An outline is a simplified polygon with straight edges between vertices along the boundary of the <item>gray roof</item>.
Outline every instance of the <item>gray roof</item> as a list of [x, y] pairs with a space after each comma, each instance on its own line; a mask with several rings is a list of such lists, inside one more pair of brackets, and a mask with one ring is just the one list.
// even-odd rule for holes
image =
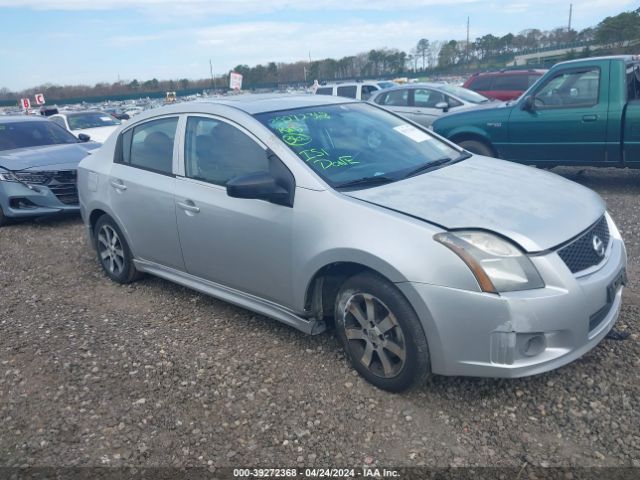
[[348, 98], [336, 97], [324, 95], [314, 95], [310, 94], [304, 95], [280, 94], [240, 94], [240, 95], [220, 97], [216, 98], [197, 101], [199, 103], [212, 103], [226, 105], [243, 111], [252, 115], [267, 112], [327, 105], [348, 103], [357, 101]]

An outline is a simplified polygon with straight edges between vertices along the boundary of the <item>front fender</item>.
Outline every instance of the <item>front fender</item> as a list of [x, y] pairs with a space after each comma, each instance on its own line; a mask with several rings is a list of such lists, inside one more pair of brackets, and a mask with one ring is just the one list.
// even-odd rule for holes
[[343, 263], [356, 264], [367, 268], [377, 273], [393, 283], [407, 282], [407, 280], [401, 272], [389, 263], [381, 258], [374, 255], [369, 252], [352, 248], [337, 248], [332, 250], [323, 251], [309, 260], [303, 267], [298, 270], [294, 284], [294, 297], [297, 303], [296, 308], [303, 309], [307, 292], [316, 274], [326, 266], [339, 263]]

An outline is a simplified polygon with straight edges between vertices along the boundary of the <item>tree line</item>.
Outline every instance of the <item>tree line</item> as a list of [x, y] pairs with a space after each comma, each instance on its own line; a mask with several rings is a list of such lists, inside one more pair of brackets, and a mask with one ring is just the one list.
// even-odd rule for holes
[[[605, 18], [597, 25], [580, 31], [558, 28], [550, 30], [528, 29], [515, 34], [509, 33], [500, 37], [488, 34], [471, 41], [461, 40], [436, 41], [423, 38], [408, 52], [392, 48], [382, 48], [343, 57], [338, 59], [328, 58], [312, 61], [300, 61], [289, 63], [270, 62], [264, 65], [251, 66], [239, 64], [233, 70], [243, 75], [243, 85], [252, 87], [300, 84], [309, 85], [315, 80], [329, 81], [368, 77], [379, 77], [408, 74], [447, 73], [451, 68], [467, 66], [467, 70], [504, 65], [516, 55], [536, 49], [559, 47], [570, 45], [595, 45], [607, 48], [620, 48], [632, 40], [640, 39], [640, 8]], [[17, 92], [13, 92], [6, 88], [0, 88], [0, 99], [15, 99], [44, 92], [46, 98], [62, 100], [70, 98], [141, 94], [168, 91], [209, 90], [228, 86], [228, 75], [222, 75], [215, 78], [166, 80], [153, 79], [143, 81], [135, 80], [111, 83], [102, 82], [93, 86], [81, 85], [69, 85], [63, 86], [47, 84]]]

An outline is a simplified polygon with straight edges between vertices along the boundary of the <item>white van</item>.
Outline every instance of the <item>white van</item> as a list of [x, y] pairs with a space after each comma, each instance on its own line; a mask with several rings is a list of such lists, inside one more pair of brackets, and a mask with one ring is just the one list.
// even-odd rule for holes
[[329, 95], [346, 97], [365, 101], [375, 92], [382, 89], [391, 87], [397, 85], [393, 82], [389, 81], [366, 81], [364, 82], [348, 82], [344, 83], [318, 86], [315, 92], [318, 95]]

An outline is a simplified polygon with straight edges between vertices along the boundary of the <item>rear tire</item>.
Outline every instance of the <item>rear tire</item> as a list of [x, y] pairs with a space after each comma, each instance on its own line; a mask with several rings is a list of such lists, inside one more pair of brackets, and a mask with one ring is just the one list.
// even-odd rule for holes
[[97, 221], [94, 228], [94, 237], [98, 260], [104, 271], [109, 278], [114, 281], [121, 284], [127, 284], [141, 278], [142, 274], [136, 270], [133, 261], [133, 257], [130, 249], [121, 231], [115, 222], [107, 215], [103, 215]]
[[361, 376], [377, 387], [392, 392], [399, 392], [422, 383], [430, 373], [430, 360], [426, 337], [418, 317], [410, 304], [394, 285], [377, 275], [368, 272], [355, 275], [344, 282], [337, 296], [335, 310], [335, 322], [336, 332], [351, 363]]
[[491, 147], [485, 143], [480, 141], [472, 140], [465, 140], [458, 143], [459, 146], [472, 153], [489, 157], [497, 157], [497, 156]]

